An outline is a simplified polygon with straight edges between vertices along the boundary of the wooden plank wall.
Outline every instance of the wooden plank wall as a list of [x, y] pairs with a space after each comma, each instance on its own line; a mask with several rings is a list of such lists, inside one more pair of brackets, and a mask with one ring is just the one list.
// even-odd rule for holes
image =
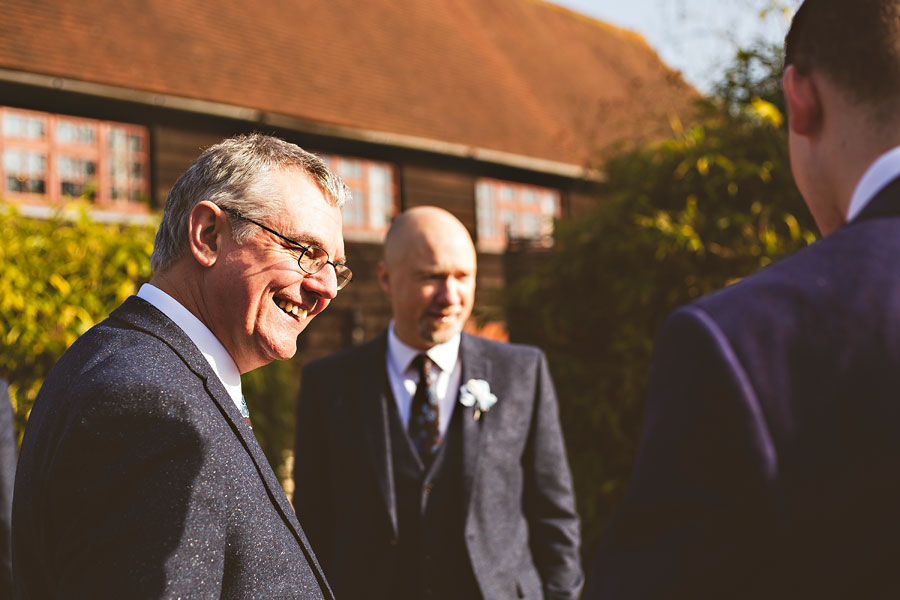
[[475, 176], [464, 173], [417, 165], [403, 165], [399, 170], [402, 206], [403, 209], [424, 205], [433, 205], [447, 209], [463, 222], [471, 234], [475, 239]]
[[156, 124], [151, 127], [152, 153], [151, 162], [152, 168], [153, 207], [162, 209], [169, 191], [177, 179], [206, 148], [219, 142], [229, 134], [218, 131], [191, 129], [168, 125]]

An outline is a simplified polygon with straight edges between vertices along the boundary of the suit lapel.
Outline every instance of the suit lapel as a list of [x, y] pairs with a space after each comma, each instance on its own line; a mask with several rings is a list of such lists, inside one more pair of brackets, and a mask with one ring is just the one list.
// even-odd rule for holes
[[157, 309], [142, 299], [132, 296], [112, 313], [110, 317], [156, 337], [168, 345], [204, 383], [205, 389], [251, 458], [272, 502], [286, 524], [297, 540], [319, 582], [326, 597], [331, 598], [330, 588], [280, 484], [275, 476], [252, 431], [203, 355], [183, 330]]
[[[486, 429], [491, 419], [489, 413], [482, 414], [479, 419], [475, 421], [475, 407], [465, 407], [458, 403], [455, 410], [462, 410], [462, 448], [463, 470], [463, 514], [467, 516], [471, 499], [473, 488], [481, 454], [480, 448], [485, 443], [482, 439], [488, 436]], [[481, 379], [490, 383], [490, 362], [477, 338], [463, 332], [460, 347], [460, 358], [462, 367], [461, 376], [461, 386], [471, 379]]]
[[361, 360], [359, 376], [354, 379], [354, 389], [350, 396], [360, 401], [359, 410], [363, 423], [364, 434], [369, 447], [374, 470], [383, 499], [391, 521], [394, 537], [398, 535], [397, 515], [387, 402], [394, 400], [390, 392], [386, 369], [387, 332], [372, 341]]

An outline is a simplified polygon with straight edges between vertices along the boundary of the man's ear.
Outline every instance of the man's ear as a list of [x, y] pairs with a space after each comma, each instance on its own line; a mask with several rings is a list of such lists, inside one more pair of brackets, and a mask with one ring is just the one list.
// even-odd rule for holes
[[390, 272], [384, 261], [380, 261], [377, 265], [377, 276], [379, 284], [385, 293], [389, 296], [391, 295], [390, 282]]
[[222, 235], [230, 235], [230, 231], [225, 231], [228, 227], [227, 215], [213, 203], [208, 201], [202, 201], [195, 205], [190, 213], [188, 223], [188, 233], [190, 250], [195, 259], [201, 266], [212, 267], [220, 256]]
[[797, 135], [809, 137], [820, 130], [822, 119], [822, 105], [819, 91], [813, 77], [800, 74], [794, 65], [789, 65], [785, 70], [782, 80], [782, 86], [786, 101], [788, 112], [788, 121], [790, 130]]

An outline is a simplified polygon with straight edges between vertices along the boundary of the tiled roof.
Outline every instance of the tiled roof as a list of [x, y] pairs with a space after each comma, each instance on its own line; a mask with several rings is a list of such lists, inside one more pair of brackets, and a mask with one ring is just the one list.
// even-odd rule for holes
[[538, 0], [125, 0], [1, 0], [0, 67], [243, 107], [339, 126], [411, 136], [580, 165], [586, 165], [596, 150], [622, 138], [662, 131], [670, 113], [685, 114], [696, 92], [665, 66], [640, 36]]

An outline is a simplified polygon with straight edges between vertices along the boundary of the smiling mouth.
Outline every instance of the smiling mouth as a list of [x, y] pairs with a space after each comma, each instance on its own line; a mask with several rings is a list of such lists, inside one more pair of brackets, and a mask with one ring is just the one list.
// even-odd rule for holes
[[442, 322], [447, 322], [455, 320], [459, 316], [455, 313], [450, 313], [446, 314], [442, 313], [430, 313], [429, 316], [433, 321]]
[[307, 310], [284, 299], [273, 299], [277, 306], [284, 312], [300, 320], [306, 319], [308, 312]]

